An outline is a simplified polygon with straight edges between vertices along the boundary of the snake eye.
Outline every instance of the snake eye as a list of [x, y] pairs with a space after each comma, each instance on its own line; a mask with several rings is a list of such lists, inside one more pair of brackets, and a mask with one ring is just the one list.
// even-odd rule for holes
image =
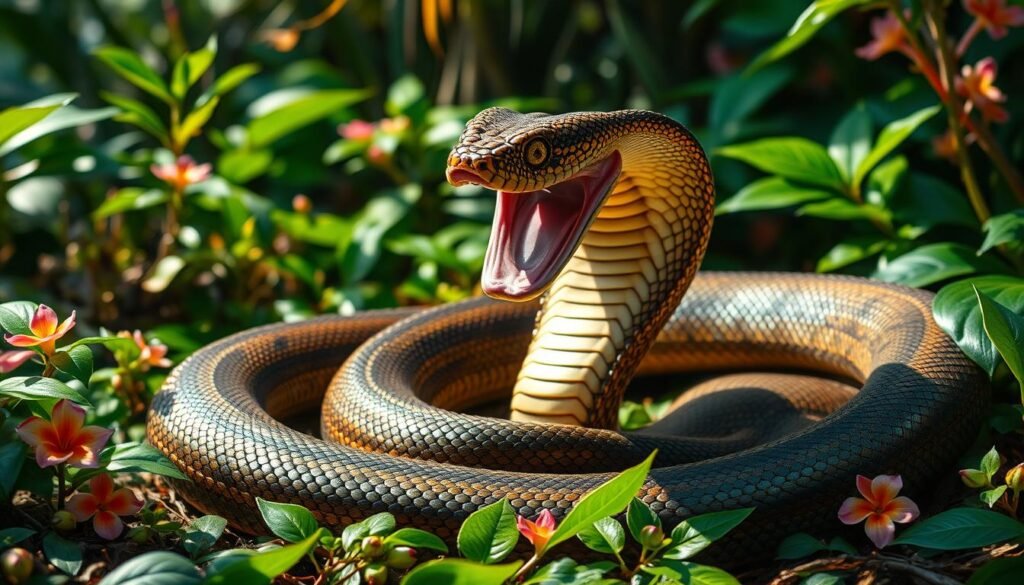
[[541, 138], [534, 138], [526, 145], [525, 154], [525, 159], [528, 164], [535, 167], [539, 167], [544, 165], [548, 162], [550, 155], [550, 150], [546, 141]]

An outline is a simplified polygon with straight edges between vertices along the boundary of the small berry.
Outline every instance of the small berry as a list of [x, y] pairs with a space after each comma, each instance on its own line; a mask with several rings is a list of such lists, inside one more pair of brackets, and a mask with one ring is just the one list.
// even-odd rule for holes
[[364, 557], [373, 559], [381, 556], [384, 551], [384, 545], [383, 540], [378, 536], [368, 536], [363, 539], [361, 545], [362, 553]]
[[27, 583], [33, 572], [35, 562], [32, 554], [25, 549], [16, 547], [3, 552], [0, 558], [0, 569], [7, 583], [14, 585], [19, 585], [23, 583]]
[[390, 550], [386, 557], [385, 563], [388, 567], [399, 570], [404, 570], [414, 565], [417, 559], [417, 554], [415, 549], [403, 546], [397, 546]]
[[387, 583], [388, 573], [388, 569], [385, 565], [378, 563], [372, 563], [365, 568], [363, 573], [364, 579], [367, 585], [384, 585]]
[[655, 549], [660, 547], [665, 537], [663, 530], [659, 527], [655, 525], [647, 525], [641, 529], [639, 542], [645, 549]]
[[78, 523], [75, 518], [68, 510], [59, 510], [51, 517], [51, 526], [59, 532], [68, 532], [74, 529]]

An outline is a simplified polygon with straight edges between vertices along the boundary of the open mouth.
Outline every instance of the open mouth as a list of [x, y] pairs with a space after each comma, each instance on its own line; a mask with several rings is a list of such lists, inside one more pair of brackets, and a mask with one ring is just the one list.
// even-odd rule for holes
[[[497, 191], [497, 203], [481, 279], [482, 290], [489, 296], [511, 301], [527, 301], [543, 293], [566, 264], [580, 243], [585, 232], [596, 216], [621, 171], [621, 157], [617, 151], [562, 182], [541, 190], [521, 192]], [[479, 175], [465, 169], [453, 168], [448, 171], [448, 180], [455, 185], [469, 183], [487, 185]]]

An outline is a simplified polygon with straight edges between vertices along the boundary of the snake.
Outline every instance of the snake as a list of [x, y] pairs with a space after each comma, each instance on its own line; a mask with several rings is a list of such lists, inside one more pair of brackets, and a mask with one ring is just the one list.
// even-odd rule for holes
[[[485, 295], [434, 307], [375, 310], [268, 325], [237, 333], [196, 351], [172, 371], [148, 412], [147, 439], [189, 477], [175, 486], [199, 510], [222, 515], [241, 531], [266, 532], [254, 499], [302, 504], [324, 525], [336, 529], [379, 512], [391, 512], [400, 524], [428, 529], [454, 544], [460, 523], [476, 510], [504, 498], [525, 518], [548, 509], [560, 520], [584, 495], [657, 449], [657, 458], [637, 496], [670, 528], [693, 515], [749, 507], [754, 512], [716, 548], [746, 560], [769, 557], [782, 538], [799, 530], [823, 536], [837, 530], [837, 506], [853, 492], [855, 475], [901, 474], [909, 496], [926, 496], [933, 481], [970, 445], [988, 410], [988, 380], [932, 319], [930, 292], [851, 276], [756, 272], [697, 271], [707, 247], [714, 214], [714, 182], [707, 156], [690, 131], [666, 115], [640, 110], [543, 114], [488, 107], [471, 119], [447, 160], [447, 180], [454, 186], [472, 184], [496, 191], [495, 213], [479, 282]], [[671, 413], [643, 430], [627, 432], [618, 429], [618, 409], [628, 393], [682, 379], [698, 381], [673, 402]], [[301, 428], [303, 413], [320, 414], [320, 429]]]

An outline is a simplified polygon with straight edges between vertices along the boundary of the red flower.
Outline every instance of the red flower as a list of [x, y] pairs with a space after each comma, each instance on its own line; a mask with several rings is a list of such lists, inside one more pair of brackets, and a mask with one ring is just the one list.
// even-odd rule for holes
[[96, 426], [83, 426], [85, 415], [84, 409], [65, 399], [59, 401], [54, 407], [49, 421], [37, 416], [31, 416], [21, 423], [16, 429], [17, 434], [25, 443], [34, 448], [37, 464], [43, 468], [63, 463], [82, 468], [96, 468], [99, 464], [99, 454], [114, 431]]
[[34, 356], [36, 355], [34, 351], [28, 350], [0, 352], [0, 374], [12, 372]]
[[1015, 27], [1024, 26], [1024, 7], [1006, 5], [1006, 0], [963, 0], [964, 9], [974, 16], [979, 24], [985, 28], [993, 39], [1003, 38], [1008, 32], [1008, 27]]
[[206, 180], [211, 175], [211, 165], [207, 163], [197, 165], [192, 157], [185, 155], [178, 158], [176, 162], [162, 165], [151, 165], [150, 169], [153, 175], [169, 184], [177, 191], [181, 191], [190, 185]]
[[169, 348], [155, 340], [151, 342], [147, 342], [140, 330], [135, 330], [134, 332], [122, 331], [118, 333], [118, 337], [128, 338], [133, 339], [140, 351], [140, 363], [144, 366], [143, 369], [148, 369], [149, 365], [164, 368], [170, 368], [173, 364], [170, 359], [165, 358]]
[[902, 24], [893, 12], [889, 11], [882, 16], [871, 19], [871, 29], [873, 40], [866, 45], [855, 50], [855, 55], [868, 60], [876, 60], [888, 53], [898, 51], [909, 55], [912, 52]]
[[844, 524], [851, 525], [866, 520], [865, 530], [867, 535], [877, 548], [883, 548], [892, 542], [895, 532], [895, 523], [908, 523], [919, 517], [919, 509], [913, 501], [906, 497], [897, 497], [898, 492], [902, 489], [902, 478], [898, 475], [880, 475], [871, 480], [859, 474], [856, 479], [856, 485], [863, 498], [851, 497], [846, 499], [839, 510], [838, 517]]
[[999, 104], [1006, 101], [1006, 97], [994, 84], [997, 73], [997, 65], [993, 57], [986, 57], [980, 61], [973, 67], [966, 65], [962, 68], [961, 77], [956, 80], [956, 91], [966, 99], [965, 110], [969, 112], [976, 107], [984, 119], [997, 122], [1004, 122], [1008, 120], [1009, 116], [1008, 112]]
[[556, 529], [556, 522], [554, 517], [548, 509], [544, 509], [540, 513], [536, 522], [528, 520], [521, 516], [517, 516], [517, 527], [520, 533], [528, 539], [535, 546], [535, 554], [539, 554], [541, 550], [545, 547]]
[[100, 474], [89, 481], [90, 493], [77, 493], [70, 498], [67, 504], [67, 509], [80, 523], [92, 517], [95, 531], [100, 537], [110, 540], [117, 538], [123, 530], [123, 523], [119, 516], [133, 515], [139, 512], [143, 506], [143, 501], [127, 488], [114, 489], [113, 481], [108, 474]]
[[62, 337], [75, 326], [77, 313], [73, 311], [69, 318], [59, 325], [56, 313], [46, 305], [39, 305], [32, 317], [29, 325], [32, 335], [22, 334], [5, 334], [4, 338], [6, 342], [17, 347], [39, 347], [41, 351], [47, 355], [52, 355], [55, 350], [55, 342]]
[[349, 140], [355, 140], [360, 141], [365, 140], [369, 140], [373, 135], [375, 128], [374, 124], [360, 119], [356, 119], [339, 126], [339, 132], [342, 137]]

